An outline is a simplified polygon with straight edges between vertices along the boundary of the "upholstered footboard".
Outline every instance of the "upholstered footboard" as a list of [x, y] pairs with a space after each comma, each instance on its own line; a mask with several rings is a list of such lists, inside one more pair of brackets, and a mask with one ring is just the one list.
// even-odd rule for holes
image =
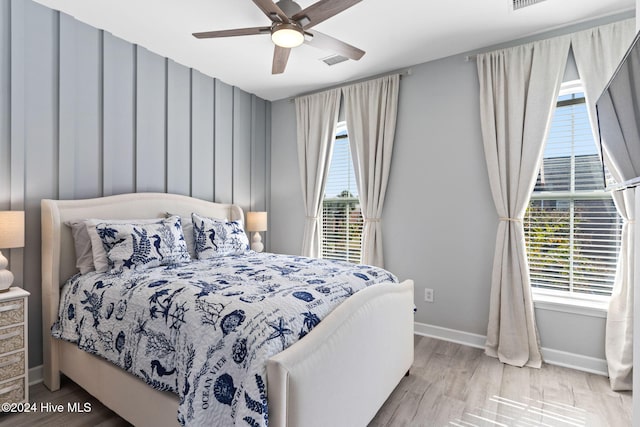
[[373, 417], [408, 370], [413, 362], [413, 282], [408, 280], [400, 284], [380, 284], [360, 291], [339, 306], [306, 337], [294, 345], [271, 358], [267, 363], [270, 426], [282, 427], [305, 426], [365, 426]]
[[[361, 290], [337, 308], [302, 340], [270, 359], [267, 364], [267, 377], [270, 426], [282, 427], [305, 426], [366, 426], [413, 363], [413, 281], [406, 281], [401, 284], [382, 284]], [[59, 351], [60, 370], [115, 412], [136, 426], [178, 425], [176, 419], [178, 400], [176, 395], [154, 390], [138, 378], [102, 359], [78, 349], [77, 345], [53, 339]]]

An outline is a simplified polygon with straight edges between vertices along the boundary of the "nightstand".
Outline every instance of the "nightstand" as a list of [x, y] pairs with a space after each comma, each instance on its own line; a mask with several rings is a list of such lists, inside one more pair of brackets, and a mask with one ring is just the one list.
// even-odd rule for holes
[[28, 402], [28, 355], [27, 351], [28, 335], [28, 300], [29, 292], [17, 287], [12, 287], [6, 292], [0, 293], [0, 403], [13, 403]]

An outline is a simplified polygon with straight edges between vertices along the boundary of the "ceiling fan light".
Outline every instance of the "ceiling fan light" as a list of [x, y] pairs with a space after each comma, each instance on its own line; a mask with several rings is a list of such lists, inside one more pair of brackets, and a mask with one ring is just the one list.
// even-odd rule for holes
[[304, 34], [299, 28], [294, 25], [290, 24], [281, 24], [272, 32], [271, 37], [274, 44], [281, 47], [286, 48], [293, 48], [301, 45], [304, 41]]

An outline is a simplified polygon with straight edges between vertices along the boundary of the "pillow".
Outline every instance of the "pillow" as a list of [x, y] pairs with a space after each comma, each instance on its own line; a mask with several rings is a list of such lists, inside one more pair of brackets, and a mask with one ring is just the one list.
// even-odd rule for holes
[[179, 216], [173, 216], [167, 219], [157, 220], [153, 223], [134, 223], [120, 224], [104, 222], [96, 225], [96, 231], [100, 238], [106, 251], [109, 266], [112, 273], [125, 270], [144, 269], [161, 265], [172, 265], [191, 261], [187, 248]]
[[[182, 218], [182, 224], [183, 232], [189, 254], [192, 259], [197, 259], [197, 255], [195, 249], [193, 226], [191, 218]], [[168, 218], [175, 215], [168, 212], [166, 212], [164, 217]]]
[[219, 220], [206, 217], [202, 217], [195, 213], [192, 213], [193, 228], [195, 245], [195, 249], [198, 259], [204, 259], [230, 255], [245, 254], [249, 249], [249, 243], [240, 221], [235, 221]]
[[87, 230], [85, 220], [71, 220], [64, 223], [71, 228], [72, 234], [74, 241], [76, 257], [76, 266], [82, 275], [95, 270], [93, 257], [91, 240]]
[[96, 225], [100, 223], [119, 224], [129, 224], [133, 223], [140, 224], [146, 224], [157, 223], [161, 218], [156, 218], [154, 219], [128, 219], [122, 220], [100, 219], [89, 219], [85, 220], [86, 228], [88, 234], [91, 241], [92, 250], [92, 254], [95, 271], [100, 272], [105, 272], [110, 269], [107, 257], [107, 254], [104, 248], [103, 243], [96, 230]]

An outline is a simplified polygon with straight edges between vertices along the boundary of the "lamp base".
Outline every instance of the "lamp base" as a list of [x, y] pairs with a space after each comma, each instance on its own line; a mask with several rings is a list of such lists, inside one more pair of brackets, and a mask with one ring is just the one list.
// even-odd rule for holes
[[254, 232], [252, 236], [251, 245], [251, 249], [256, 252], [261, 252], [264, 250], [264, 246], [260, 235], [259, 232]]
[[8, 291], [12, 284], [14, 279], [14, 275], [8, 270], [6, 268], [8, 265], [8, 261], [0, 251], [0, 292]]

